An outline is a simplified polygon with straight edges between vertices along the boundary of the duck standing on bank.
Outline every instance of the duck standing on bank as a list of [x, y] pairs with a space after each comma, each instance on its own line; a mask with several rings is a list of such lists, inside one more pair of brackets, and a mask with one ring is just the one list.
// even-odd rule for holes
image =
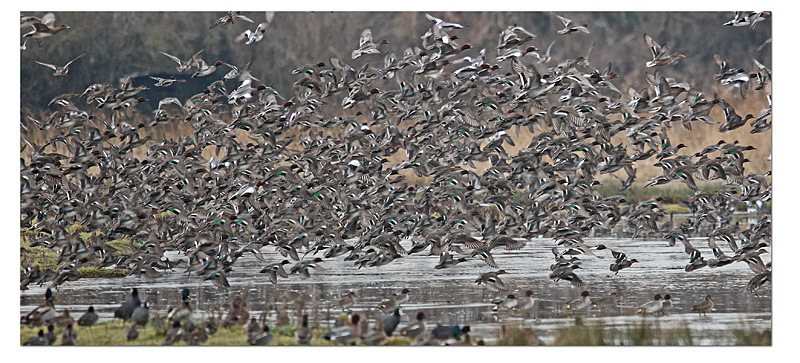
[[703, 314], [703, 316], [706, 316], [708, 312], [712, 311], [715, 305], [710, 295], [706, 295], [703, 301], [699, 304], [693, 306], [692, 311], [694, 311], [698, 312], [698, 315]]
[[636, 313], [643, 315], [654, 315], [662, 313], [663, 305], [662, 297], [660, 294], [656, 294], [653, 301], [650, 301], [642, 305], [637, 309]]
[[587, 311], [591, 306], [590, 293], [587, 291], [583, 291], [579, 297], [569, 302], [565, 305], [566, 310], [579, 311], [583, 310]]
[[400, 335], [406, 337], [410, 337], [408, 338], [414, 339], [420, 336], [424, 333], [425, 329], [424, 321], [425, 317], [424, 312], [418, 312], [416, 316], [416, 323], [410, 325], [405, 327], [400, 330]]

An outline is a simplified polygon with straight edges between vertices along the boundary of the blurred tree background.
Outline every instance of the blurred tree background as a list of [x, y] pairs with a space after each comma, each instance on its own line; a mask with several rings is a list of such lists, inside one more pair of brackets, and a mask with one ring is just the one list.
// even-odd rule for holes
[[[328, 61], [330, 57], [338, 58], [357, 68], [366, 60], [382, 67], [383, 57], [371, 56], [352, 61], [349, 53], [358, 46], [359, 36], [363, 28], [371, 28], [375, 41], [386, 38], [390, 43], [380, 49], [401, 55], [407, 47], [420, 46], [421, 37], [432, 25], [421, 12], [276, 12], [263, 40], [249, 45], [234, 40], [238, 35], [266, 20], [267, 12], [242, 12], [256, 23], [241, 22], [208, 28], [225, 13], [219, 12], [56, 12], [56, 25], [68, 24], [71, 28], [43, 41], [41, 48], [32, 40], [21, 54], [21, 107], [43, 109], [54, 96], [70, 92], [81, 91], [91, 84], [107, 82], [117, 85], [120, 78], [127, 75], [135, 76], [135, 85], [145, 85], [151, 88], [143, 95], [152, 101], [140, 106], [143, 112], [154, 109], [161, 98], [172, 96], [184, 99], [202, 90], [211, 82], [209, 78], [191, 79], [189, 72], [177, 74], [176, 63], [159, 52], [165, 52], [186, 60], [202, 48], [205, 59], [212, 63], [218, 60], [241, 67], [252, 59], [252, 74], [282, 94], [292, 96], [291, 86], [298, 77], [290, 72], [301, 65]], [[587, 24], [591, 32], [562, 35], [555, 33], [564, 26], [553, 14], [541, 12], [431, 12], [436, 17], [462, 24], [465, 28], [448, 32], [458, 37], [460, 44], [469, 43], [473, 48], [464, 53], [473, 56], [486, 47], [487, 62], [494, 63], [499, 32], [516, 23], [538, 36], [532, 43], [543, 53], [552, 40], [556, 40], [550, 53], [555, 62], [585, 56], [593, 67], [602, 70], [611, 62], [619, 79], [614, 81], [624, 93], [630, 87], [640, 89], [646, 86], [644, 72], [649, 70], [643, 65], [652, 58], [642, 38], [645, 33], [674, 51], [687, 55], [678, 64], [658, 68], [661, 74], [706, 90], [714, 86], [713, 74], [719, 69], [712, 56], [717, 53], [734, 67], [750, 70], [753, 58], [771, 67], [771, 46], [761, 47], [771, 36], [771, 21], [761, 23], [752, 30], [747, 27], [730, 28], [721, 25], [733, 17], [733, 12], [626, 12], [558, 13], [580, 24]], [[33, 61], [62, 65], [85, 51], [88, 55], [71, 65], [67, 77], [52, 77], [52, 71]], [[178, 87], [156, 88], [147, 76], [170, 77], [189, 80]], [[211, 76], [218, 78], [229, 70], [224, 65], [219, 75]], [[21, 13], [41, 17], [46, 12]]]
[[[209, 64], [220, 61], [242, 68], [252, 59], [252, 75], [275, 89], [288, 101], [299, 87], [293, 85], [302, 76], [291, 71], [300, 67], [324, 62], [329, 68], [331, 56], [357, 69], [370, 62], [373, 68], [383, 68], [384, 55], [365, 55], [353, 61], [350, 53], [358, 47], [361, 31], [371, 28], [375, 44], [384, 39], [390, 43], [380, 47], [383, 53], [394, 52], [400, 59], [407, 48], [422, 47], [422, 36], [433, 26], [423, 12], [275, 12], [262, 40], [249, 45], [236, 40], [246, 29], [253, 30], [270, 15], [266, 12], [242, 12], [255, 23], [242, 21], [210, 28], [226, 12], [56, 12], [56, 25], [67, 24], [69, 29], [44, 40], [41, 48], [32, 40], [21, 54], [21, 121], [28, 129], [26, 136], [36, 142], [43, 142], [59, 129], [41, 131], [27, 119], [28, 114], [41, 120], [60, 107], [46, 105], [56, 96], [72, 92], [81, 92], [93, 83], [109, 83], [118, 88], [121, 77], [134, 76], [134, 86], [148, 86], [148, 90], [138, 94], [150, 100], [137, 106], [138, 122], [149, 119], [160, 100], [169, 97], [185, 100], [202, 91], [229, 71], [225, 65], [208, 77], [190, 78], [193, 71], [177, 73], [177, 64], [161, 52], [186, 60], [199, 51]], [[579, 24], [587, 24], [591, 33], [557, 34], [564, 24], [551, 12], [430, 12], [435, 17], [462, 24], [464, 28], [447, 31], [459, 43], [473, 46], [460, 55], [475, 57], [485, 48], [487, 64], [496, 64], [498, 38], [501, 32], [511, 25], [520, 25], [538, 37], [524, 46], [535, 45], [543, 55], [552, 41], [550, 68], [567, 59], [587, 58], [589, 67], [603, 71], [610, 63], [618, 78], [611, 81], [627, 96], [629, 87], [641, 92], [648, 88], [645, 74], [655, 72], [703, 91], [710, 100], [715, 92], [732, 105], [741, 116], [756, 115], [769, 106], [763, 92], [750, 92], [744, 101], [736, 88], [721, 85], [713, 76], [719, 69], [713, 54], [718, 54], [732, 67], [752, 71], [754, 58], [771, 69], [771, 19], [760, 23], [755, 28], [722, 26], [735, 15], [731, 12], [557, 12]], [[700, 125], [693, 132], [677, 126], [670, 134], [695, 152], [724, 139], [757, 147], [751, 156], [753, 170], [762, 173], [771, 169], [771, 133], [750, 134], [747, 126], [721, 135], [715, 125]], [[642, 34], [686, 56], [675, 64], [653, 68], [644, 66], [652, 57]], [[189, 123], [178, 122], [143, 129], [144, 134], [156, 139], [181, 137], [192, 132]], [[52, 70], [34, 62], [63, 65], [85, 51], [87, 55], [72, 64], [67, 77], [52, 77]], [[660, 172], [651, 159], [637, 163], [641, 183]], [[390, 79], [375, 79], [370, 86], [382, 89], [397, 89], [401, 76]], [[356, 109], [344, 110], [332, 102], [323, 114], [327, 117], [354, 115]], [[186, 82], [160, 88], [147, 76], [172, 77]], [[724, 115], [716, 106], [710, 116], [723, 123]], [[228, 91], [235, 89], [239, 83], [236, 79], [227, 81]], [[22, 12], [21, 15], [43, 16], [46, 12]], [[502, 62], [504, 72], [512, 72], [507, 62]], [[526, 57], [525, 63], [537, 62], [535, 57]], [[525, 132], [515, 138], [531, 137]], [[81, 109], [96, 107], [82, 104]], [[518, 142], [520, 148], [528, 141]]]

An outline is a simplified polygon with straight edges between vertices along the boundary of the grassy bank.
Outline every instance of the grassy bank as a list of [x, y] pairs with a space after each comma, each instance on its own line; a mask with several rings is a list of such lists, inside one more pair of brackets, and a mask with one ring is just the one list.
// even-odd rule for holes
[[[558, 330], [555, 341], [550, 345], [563, 346], [594, 346], [613, 345], [636, 346], [689, 346], [697, 344], [702, 337], [694, 336], [687, 325], [675, 327], [663, 327], [657, 322], [639, 322], [620, 327], [608, 327], [601, 323], [588, 324], [578, 317], [573, 324]], [[139, 338], [133, 341], [126, 341], [125, 334], [127, 328], [118, 321], [111, 321], [88, 327], [76, 327], [78, 334], [78, 345], [95, 346], [121, 346], [125, 345], [142, 346], [161, 345], [164, 340], [166, 328], [156, 329], [150, 323], [147, 327], [139, 328]], [[533, 328], [516, 325], [507, 325], [502, 327], [495, 342], [487, 345], [516, 346], [525, 346], [546, 345], [535, 333]], [[767, 346], [771, 345], [771, 329], [764, 330], [743, 324], [738, 328], [730, 330], [730, 336], [720, 337], [720, 344]], [[221, 328], [201, 345], [222, 346], [238, 346], [247, 345], [245, 327], [240, 325], [235, 325], [228, 328]], [[287, 346], [299, 345], [295, 342], [294, 333], [299, 327], [294, 324], [269, 328], [275, 338], [270, 345]], [[31, 338], [36, 336], [40, 327], [20, 326], [20, 344]], [[326, 330], [313, 328], [314, 336], [310, 345], [319, 346], [336, 345], [322, 338]], [[414, 340], [395, 336], [388, 339], [384, 345], [411, 345]], [[63, 328], [55, 328], [59, 338], [56, 344], [60, 344], [60, 334]], [[475, 337], [474, 341], [486, 337]], [[185, 345], [184, 341], [177, 345]]]

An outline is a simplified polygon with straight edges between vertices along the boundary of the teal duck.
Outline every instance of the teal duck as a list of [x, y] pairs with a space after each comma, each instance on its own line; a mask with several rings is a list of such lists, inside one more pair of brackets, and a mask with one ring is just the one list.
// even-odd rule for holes
[[46, 338], [45, 339], [45, 334], [43, 329], [39, 329], [37, 336], [29, 339], [24, 342], [23, 345], [36, 346], [44, 346], [48, 345], [48, 342]]
[[458, 339], [465, 334], [469, 333], [471, 329], [467, 326], [460, 327], [457, 325], [449, 326], [445, 326], [437, 325], [431, 332], [431, 336], [437, 340]]
[[577, 32], [581, 32], [589, 34], [588, 26], [587, 24], [579, 25], [576, 24], [571, 20], [567, 18], [554, 14], [563, 24], [564, 28], [557, 31], [557, 33], [562, 35], [571, 34]]
[[714, 303], [710, 295], [706, 295], [703, 301], [699, 304], [693, 306], [692, 311], [697, 311], [699, 316], [701, 314], [705, 315], [709, 312], [713, 310], [715, 304]]
[[373, 41], [371, 29], [367, 28], [362, 31], [359, 42], [359, 47], [351, 53], [352, 59], [356, 59], [363, 55], [368, 54], [380, 54], [379, 47], [389, 42], [384, 39], [377, 44], [376, 45]]
[[522, 300], [519, 306], [519, 310], [527, 314], [531, 315], [535, 318], [535, 314], [530, 313], [535, 307], [536, 301], [533, 296], [533, 291], [528, 289], [525, 293], [525, 297]]
[[45, 337], [47, 341], [47, 345], [52, 345], [56, 344], [57, 336], [55, 332], [55, 328], [54, 324], [49, 324], [47, 327], [47, 332], [45, 335]]
[[272, 342], [274, 338], [273, 334], [269, 330], [268, 324], [264, 324], [262, 329], [256, 334], [248, 337], [247, 342], [250, 345], [258, 345], [263, 346], [268, 345]]
[[41, 40], [52, 36], [62, 31], [71, 28], [67, 25], [63, 24], [55, 28], [55, 16], [51, 13], [47, 13], [42, 18], [40, 22], [32, 18], [25, 19], [25, 23], [30, 25], [33, 29], [21, 37], [26, 38], [32, 38], [36, 40], [37, 44], [41, 47], [42, 45]]
[[365, 345], [372, 346], [381, 345], [385, 344], [387, 337], [383, 323], [381, 318], [376, 318], [374, 326], [366, 332], [360, 337], [360, 341]]
[[238, 20], [243, 20], [251, 23], [255, 22], [246, 16], [241, 14], [241, 12], [237, 11], [229, 11], [226, 15], [221, 17], [214, 22], [209, 28], [209, 30], [219, 25], [234, 24]]
[[416, 323], [409, 325], [405, 327], [400, 330], [400, 335], [406, 337], [410, 337], [408, 338], [414, 339], [420, 336], [424, 333], [425, 329], [424, 321], [425, 317], [424, 312], [418, 312], [416, 316]]
[[64, 65], [63, 67], [37, 61], [34, 61], [41, 65], [45, 66], [54, 70], [53, 76], [66, 76], [69, 71], [69, 66], [74, 62], [86, 55], [86, 51]]
[[349, 311], [354, 305], [356, 300], [355, 298], [356, 294], [352, 291], [348, 291], [346, 295], [337, 302], [336, 306], [340, 308], [344, 311]]
[[167, 332], [164, 340], [161, 345], [168, 346], [173, 345], [185, 339], [186, 333], [182, 327], [180, 321], [175, 321], [172, 326]]
[[591, 306], [591, 301], [589, 297], [589, 291], [583, 291], [580, 296], [580, 297], [569, 302], [565, 306], [566, 310], [579, 311], [584, 310], [588, 311]]
[[498, 270], [498, 271], [483, 273], [474, 281], [479, 285], [483, 284], [485, 286], [492, 292], [499, 292], [508, 290], [508, 288], [504, 282], [500, 279], [498, 275], [507, 273], [505, 270]]
[[653, 315], [662, 313], [663, 305], [662, 297], [660, 294], [656, 294], [653, 300], [641, 305], [636, 312], [637, 314], [646, 315]]
[[358, 314], [354, 314], [351, 319], [351, 324], [332, 328], [323, 335], [323, 339], [342, 344], [347, 344], [354, 343], [361, 337], [360, 317]]
[[668, 49], [665, 43], [663, 46], [654, 41], [651, 37], [644, 33], [644, 40], [646, 44], [650, 50], [653, 57], [653, 60], [647, 62], [646, 65], [648, 67], [654, 67], [667, 65], [671, 64], [675, 62], [679, 59], [686, 56], [676, 52], [668, 55]]
[[283, 266], [291, 263], [287, 260], [282, 260], [281, 262], [268, 265], [261, 270], [260, 273], [266, 273], [269, 279], [273, 284], [277, 284], [278, 280], [278, 276], [285, 278], [289, 277]]

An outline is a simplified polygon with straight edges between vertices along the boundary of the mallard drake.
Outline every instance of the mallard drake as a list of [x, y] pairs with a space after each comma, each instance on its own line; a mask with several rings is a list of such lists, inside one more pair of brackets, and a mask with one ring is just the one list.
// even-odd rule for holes
[[192, 314], [193, 310], [189, 302], [189, 297], [190, 293], [189, 289], [183, 289], [181, 293], [181, 297], [182, 301], [180, 305], [176, 307], [171, 308], [167, 315], [167, 320], [173, 322], [180, 322], [187, 326], [193, 325], [192, 318]]
[[55, 299], [53, 295], [52, 290], [48, 288], [45, 294], [45, 303], [35, 308], [23, 318], [23, 322], [27, 325], [32, 326], [40, 326], [51, 322], [56, 318], [57, 314], [54, 304]]

